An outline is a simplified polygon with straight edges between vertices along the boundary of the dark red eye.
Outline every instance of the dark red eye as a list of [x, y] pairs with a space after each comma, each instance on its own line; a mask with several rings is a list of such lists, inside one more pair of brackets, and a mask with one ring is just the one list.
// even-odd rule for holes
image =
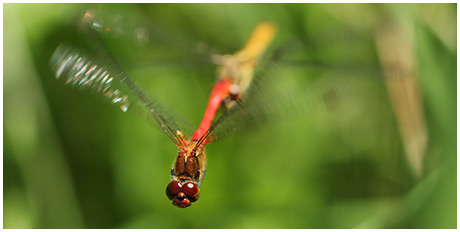
[[171, 181], [168, 185], [166, 191], [166, 193], [169, 199], [171, 200], [180, 192], [182, 187], [180, 183], [176, 181]]
[[197, 185], [191, 182], [189, 182], [182, 186], [182, 190], [185, 194], [190, 200], [192, 202], [196, 201], [199, 197], [200, 193], [199, 189]]

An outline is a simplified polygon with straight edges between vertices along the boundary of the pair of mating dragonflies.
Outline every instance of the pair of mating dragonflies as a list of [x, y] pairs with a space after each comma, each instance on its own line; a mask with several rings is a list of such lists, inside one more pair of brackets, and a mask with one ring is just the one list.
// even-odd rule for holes
[[244, 114], [248, 112], [244, 110], [247, 104], [252, 97], [249, 90], [254, 88], [253, 80], [262, 56], [270, 45], [275, 36], [277, 29], [273, 23], [265, 21], [256, 25], [242, 49], [231, 55], [212, 55], [211, 61], [218, 65], [217, 79], [213, 87], [200, 125], [191, 136], [187, 136], [176, 123], [160, 103], [146, 94], [138, 84], [133, 80], [129, 76], [114, 59], [100, 37], [100, 32], [111, 30], [98, 21], [94, 12], [87, 10], [77, 23], [77, 30], [87, 39], [88, 50], [84, 50], [77, 46], [62, 44], [55, 51], [51, 59], [53, 70], [58, 79], [63, 79], [68, 84], [88, 89], [105, 97], [125, 111], [135, 104], [141, 105], [144, 111], [176, 145], [179, 149], [171, 171], [172, 179], [166, 189], [167, 197], [172, 201], [173, 205], [183, 208], [190, 206], [192, 202], [197, 201], [200, 195], [200, 188], [205, 172], [206, 152], [204, 147], [222, 137], [215, 130], [229, 131], [235, 128], [223, 128], [235, 126], [231, 123], [227, 123], [233, 114]]

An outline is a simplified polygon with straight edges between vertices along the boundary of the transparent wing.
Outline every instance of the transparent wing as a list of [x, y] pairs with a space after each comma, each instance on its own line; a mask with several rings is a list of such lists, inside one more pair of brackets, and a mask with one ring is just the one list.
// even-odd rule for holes
[[377, 58], [373, 56], [373, 42], [370, 36], [357, 34], [347, 31], [342, 31], [335, 34], [325, 34], [324, 37], [296, 39], [274, 50], [260, 66], [247, 95], [233, 108], [228, 111], [223, 111], [211, 127], [209, 132], [208, 143], [245, 130], [265, 125], [276, 120], [315, 114], [322, 114], [330, 109], [338, 100], [345, 101], [357, 91], [355, 81], [363, 78], [367, 80], [381, 80], [383, 76], [378, 64]]
[[[123, 53], [128, 56], [139, 56], [136, 63], [128, 64], [136, 67], [140, 67], [169, 64], [178, 65], [204, 65], [213, 64], [212, 59], [213, 55], [218, 53], [218, 50], [196, 39], [189, 38], [188, 34], [180, 33], [165, 26], [151, 15], [142, 14], [143, 10], [136, 9], [143, 5], [128, 5], [121, 12], [115, 5], [115, 9], [105, 6], [89, 10], [94, 29], [102, 36], [108, 35], [122, 43], [129, 43], [142, 49], [144, 52], [133, 54], [126, 52]], [[176, 54], [172, 57], [168, 49], [173, 49]]]
[[[131, 109], [135, 109], [139, 110], [149, 118], [151, 118], [178, 146], [182, 146], [183, 140], [176, 132], [185, 130], [185, 134], [190, 134], [192, 126], [182, 119], [176, 120], [178, 117], [172, 114], [163, 106], [157, 101], [146, 94], [141, 87], [136, 84], [114, 59], [100, 38], [97, 32], [98, 26], [94, 21], [91, 12], [87, 12], [78, 23], [77, 27], [79, 39], [75, 43], [67, 44], [61, 44], [54, 53], [51, 59], [51, 64], [57, 78], [62, 80], [67, 84], [77, 87], [83, 88], [107, 98], [114, 104], [118, 105], [122, 111], [126, 112]], [[179, 120], [183, 125], [176, 125]]]

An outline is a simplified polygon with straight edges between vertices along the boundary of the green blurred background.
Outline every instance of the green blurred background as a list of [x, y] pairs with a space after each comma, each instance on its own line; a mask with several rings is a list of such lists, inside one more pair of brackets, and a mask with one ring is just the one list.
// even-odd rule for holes
[[[456, 63], [457, 25], [456, 4], [142, 4], [136, 5], [114, 4], [101, 5], [67, 4], [4, 4], [4, 22], [3, 87], [4, 95], [3, 218], [4, 228], [456, 228], [457, 183], [456, 176]], [[165, 195], [171, 164], [178, 150], [163, 133], [136, 114], [123, 113], [99, 97], [56, 81], [50, 69], [49, 58], [59, 43], [73, 38], [68, 29], [87, 8], [97, 8], [109, 15], [125, 15], [117, 23], [128, 31], [141, 21], [161, 26], [165, 34], [173, 35], [172, 46], [159, 46], [157, 52], [134, 45], [122, 37], [106, 38], [116, 58], [132, 77], [141, 83], [166, 106], [177, 111], [198, 126], [215, 74], [215, 66], [174, 61], [194, 60], [193, 52], [188, 53], [180, 41], [201, 41], [228, 54], [240, 49], [256, 22], [269, 19], [278, 25], [279, 31], [273, 47], [283, 46], [292, 38], [313, 42], [304, 44], [296, 58], [349, 67], [369, 67], [374, 70], [363, 75], [344, 70], [330, 71], [305, 65], [283, 66], [279, 74], [284, 82], [309, 85], [315, 95], [305, 91], [306, 113], [284, 120], [275, 120], [260, 128], [229, 137], [207, 146], [208, 160], [207, 172], [201, 190], [201, 198], [188, 209], [175, 208]], [[407, 49], [412, 56], [415, 85], [409, 85], [385, 80], [381, 66], [385, 59], [378, 51], [378, 30], [386, 21], [398, 29], [407, 43], [397, 43], [397, 51]], [[404, 96], [414, 86], [420, 89], [414, 96], [420, 105], [398, 104], [398, 96]], [[362, 37], [342, 36], [331, 33], [342, 29], [359, 33]], [[403, 112], [414, 113], [423, 123], [412, 122]], [[419, 130], [409, 130], [414, 124]]]

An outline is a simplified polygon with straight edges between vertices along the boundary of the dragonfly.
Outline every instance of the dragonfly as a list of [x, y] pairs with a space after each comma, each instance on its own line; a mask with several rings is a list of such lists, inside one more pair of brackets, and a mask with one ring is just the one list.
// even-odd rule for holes
[[[163, 131], [175, 144], [179, 150], [171, 171], [171, 180], [166, 189], [166, 194], [175, 206], [182, 208], [188, 207], [200, 198], [200, 188], [206, 171], [206, 155], [205, 146], [216, 140], [211, 136], [214, 130], [226, 116], [240, 106], [251, 84], [255, 69], [261, 56], [275, 36], [276, 26], [270, 22], [261, 22], [256, 26], [243, 49], [231, 55], [223, 55], [213, 58], [219, 64], [217, 80], [210, 95], [208, 104], [200, 125], [191, 137], [187, 137], [160, 103], [145, 93], [120, 66], [111, 55], [107, 48], [98, 37], [98, 31], [102, 26], [96, 22], [93, 11], [86, 11], [78, 23], [78, 29], [87, 37], [91, 48], [104, 59], [92, 59], [78, 48], [64, 44], [60, 45], [53, 54], [51, 62], [57, 79], [64, 79], [66, 84], [87, 88], [108, 98], [113, 103], [119, 105], [120, 109], [125, 112], [129, 109], [133, 101], [139, 102], [147, 113], [153, 118]], [[216, 114], [219, 109], [226, 111], [216, 120]]]
[[[101, 34], [110, 32], [119, 34], [120, 29], [113, 25], [120, 22], [118, 17], [112, 24], [100, 19], [96, 12], [88, 9], [76, 23], [78, 33], [84, 38], [72, 43], [63, 43], [58, 46], [51, 58], [50, 63], [57, 79], [62, 80], [68, 85], [85, 89], [103, 96], [125, 112], [132, 109], [140, 109], [143, 114], [165, 133], [178, 148], [178, 152], [171, 169], [171, 180], [166, 189], [166, 195], [176, 207], [186, 208], [199, 199], [201, 186], [206, 170], [206, 155], [205, 146], [240, 131], [261, 125], [275, 117], [281, 116], [291, 109], [299, 111], [301, 115], [314, 112], [312, 105], [324, 105], [323, 95], [345, 98], [345, 94], [353, 92], [342, 78], [335, 78], [329, 82], [321, 81], [304, 87], [287, 89], [283, 88], [280, 94], [267, 86], [279, 80], [268, 73], [275, 71], [284, 71], [280, 66], [280, 60], [302, 68], [309, 67], [313, 74], [325, 76], [369, 76], [367, 70], [345, 67], [330, 67], [319, 62], [297, 61], [290, 62], [283, 59], [286, 53], [305, 50], [302, 42], [295, 41], [287, 46], [281, 46], [270, 54], [267, 54], [278, 30], [274, 23], [266, 21], [258, 23], [250, 34], [243, 48], [232, 54], [222, 55], [207, 47], [199, 46], [198, 53], [205, 56], [211, 64], [217, 65], [217, 76], [200, 124], [196, 129], [187, 121], [175, 114], [150, 95], [123, 70], [101, 38]], [[148, 40], [144, 28], [140, 27], [136, 34], [140, 41]], [[370, 74], [370, 76], [379, 76], [380, 72]], [[326, 48], [333, 47], [331, 42]], [[343, 41], [346, 37], [339, 37]], [[156, 33], [154, 29], [150, 33]]]
[[200, 193], [199, 188], [202, 182], [205, 171], [205, 162], [206, 156], [204, 145], [209, 144], [212, 140], [208, 139], [213, 130], [226, 115], [224, 113], [216, 122], [214, 119], [219, 108], [224, 107], [226, 112], [231, 112], [233, 108], [237, 106], [237, 101], [244, 96], [251, 83], [253, 77], [253, 73], [259, 58], [263, 52], [272, 40], [275, 34], [276, 28], [271, 22], [263, 22], [257, 25], [244, 48], [233, 55], [225, 55], [219, 60], [220, 65], [218, 73], [218, 79], [212, 90], [203, 118], [199, 127], [193, 134], [190, 139], [186, 139], [180, 131], [177, 132], [184, 146], [179, 146], [180, 150], [174, 164], [172, 171], [172, 180], [168, 185], [166, 191], [168, 197], [176, 206], [184, 208], [190, 206], [190, 204], [198, 199]]

